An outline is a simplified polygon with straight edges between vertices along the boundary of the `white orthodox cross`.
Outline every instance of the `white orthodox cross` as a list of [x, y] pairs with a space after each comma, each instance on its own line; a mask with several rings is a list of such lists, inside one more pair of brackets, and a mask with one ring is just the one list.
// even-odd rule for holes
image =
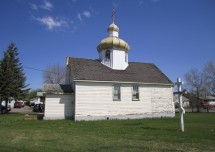
[[183, 94], [182, 90], [182, 86], [183, 82], [181, 82], [180, 78], [177, 78], [177, 82], [174, 84], [177, 85], [178, 89], [177, 95], [178, 93], [179, 102], [177, 102], [179, 109], [180, 117], [180, 121], [181, 131], [184, 132], [184, 120], [183, 116], [185, 113], [185, 111], [183, 107], [182, 98], [182, 92]]

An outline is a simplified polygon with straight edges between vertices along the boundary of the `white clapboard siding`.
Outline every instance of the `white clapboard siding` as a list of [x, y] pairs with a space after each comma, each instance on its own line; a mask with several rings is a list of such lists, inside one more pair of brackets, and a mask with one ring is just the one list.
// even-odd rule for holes
[[81, 82], [77, 82], [76, 85], [76, 99], [75, 97], [76, 102], [75, 115], [78, 116], [106, 116], [129, 115], [140, 115], [144, 114], [163, 113], [170, 113], [174, 114], [173, 93], [172, 87], [170, 86], [143, 85], [139, 85], [139, 89], [140, 99], [139, 101], [132, 101], [132, 84], [120, 84], [121, 88], [121, 101], [113, 101], [113, 84], [109, 83], [99, 83]]
[[46, 95], [45, 108], [45, 112], [44, 119], [58, 119], [73, 118], [74, 116], [74, 95], [70, 94], [52, 94], [48, 94]]

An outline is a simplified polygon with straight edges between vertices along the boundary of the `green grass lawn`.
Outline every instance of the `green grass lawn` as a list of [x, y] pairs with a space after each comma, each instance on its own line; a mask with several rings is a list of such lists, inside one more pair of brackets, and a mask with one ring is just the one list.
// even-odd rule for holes
[[149, 151], [166, 152], [175, 151], [173, 152], [215, 151], [215, 113], [186, 113], [185, 118], [185, 133], [180, 132], [179, 119], [178, 113], [175, 118], [150, 119], [134, 120], [114, 120], [82, 122], [76, 122], [69, 120], [59, 120], [55, 121], [51, 120], [47, 121], [33, 120], [26, 119], [25, 115], [12, 114], [4, 115], [0, 115], [0, 151], [2, 152], [6, 151], [10, 152], [15, 151], [30, 151], [34, 152], [45, 151], [49, 152], [58, 151], [63, 151], [94, 152], [94, 151], [101, 152], [105, 151], [130, 152], [138, 152]]

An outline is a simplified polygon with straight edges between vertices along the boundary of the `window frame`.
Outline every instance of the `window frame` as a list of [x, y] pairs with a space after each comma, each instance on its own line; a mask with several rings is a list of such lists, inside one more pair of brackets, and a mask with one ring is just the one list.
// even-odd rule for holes
[[[113, 98], [112, 97], [113, 101], [121, 101], [121, 86], [119, 85], [113, 85]], [[115, 87], [118, 87], [119, 89], [118, 95], [119, 94], [118, 96], [117, 94], [118, 99], [116, 99], [114, 98], [115, 96]]]
[[[133, 85], [132, 88], [132, 101], [140, 101], [140, 96], [139, 85]], [[135, 95], [139, 97], [138, 98], [134, 98], [134, 87], [137, 87], [137, 93], [136, 94], [138, 95]]]
[[[111, 58], [111, 51], [110, 50], [106, 50], [105, 53], [105, 60], [110, 60]], [[107, 58], [108, 54], [107, 54], [109, 51], [109, 58]]]

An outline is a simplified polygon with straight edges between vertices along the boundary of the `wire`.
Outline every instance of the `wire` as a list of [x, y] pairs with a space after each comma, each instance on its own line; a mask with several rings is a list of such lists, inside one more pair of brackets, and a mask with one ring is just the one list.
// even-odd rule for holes
[[38, 71], [51, 73], [55, 74], [59, 74], [57, 73], [56, 73], [49, 71], [39, 69], [26, 66], [23, 65], [23, 67], [29, 69]]

